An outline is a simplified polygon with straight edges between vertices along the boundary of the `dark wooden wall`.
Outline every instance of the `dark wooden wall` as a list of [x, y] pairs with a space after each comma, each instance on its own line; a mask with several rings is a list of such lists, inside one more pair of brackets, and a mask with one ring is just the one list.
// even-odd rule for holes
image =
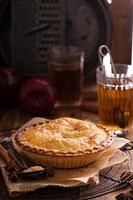
[[111, 48], [112, 55], [114, 59], [114, 62], [119, 63], [123, 63], [130, 64], [131, 62], [131, 54], [132, 38], [132, 34], [133, 16], [133, 0], [112, 0], [112, 4], [111, 6], [113, 18], [113, 34]]

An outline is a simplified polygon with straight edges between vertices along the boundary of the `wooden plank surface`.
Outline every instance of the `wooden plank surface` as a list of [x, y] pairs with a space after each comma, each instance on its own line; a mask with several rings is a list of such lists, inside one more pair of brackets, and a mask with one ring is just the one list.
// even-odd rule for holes
[[[19, 111], [20, 110], [14, 109], [10, 109], [12, 110], [8, 110], [5, 114], [1, 115], [0, 126], [1, 128], [5, 128], [15, 126], [19, 126], [32, 117], [32, 116], [29, 115]], [[64, 199], [68, 200], [75, 199], [80, 199], [83, 195], [82, 189], [81, 191], [80, 188], [71, 189], [71, 190], [66, 189], [50, 188], [45, 190], [42, 196], [44, 195], [45, 199], [49, 200], [53, 199]], [[97, 122], [98, 120], [98, 115], [84, 110], [83, 111], [75, 109], [71, 110], [73, 111], [68, 111], [68, 109], [65, 113], [63, 110], [56, 112], [55, 116], [71, 116], [80, 118], [85, 119], [90, 119]], [[126, 193], [129, 189], [129, 187], [127, 191], [127, 189], [120, 190], [116, 192], [111, 193], [106, 195], [95, 198], [97, 200], [104, 200], [108, 199], [112, 200], [116, 198], [114, 197], [122, 192]], [[2, 195], [0, 199], [1, 200], [7, 199], [8, 200], [15, 199], [13, 198], [9, 198], [9, 195], [8, 197], [7, 192], [1, 175], [0, 178], [0, 187], [0, 192]], [[32, 200], [36, 199], [38, 194], [36, 192], [32, 194], [31, 193], [20, 197], [14, 198], [18, 200], [24, 200], [28, 199], [28, 200], [32, 199]], [[6, 136], [5, 132], [0, 132], [0, 136]], [[6, 133], [9, 132], [8, 130]]]
[[133, 0], [112, 0], [111, 9], [112, 9], [113, 25], [113, 31], [112, 44], [111, 49], [113, 58], [115, 63], [120, 63], [131, 64], [131, 54], [132, 38], [132, 34], [133, 16]]
[[[0, 174], [0, 192], [2, 195], [0, 198], [0, 200], [6, 200], [4, 199], [10, 200], [14, 199], [21, 200], [28, 200], [32, 199], [33, 200], [37, 198], [42, 198], [44, 194], [45, 199], [49, 200], [54, 199], [70, 200], [81, 199], [79, 198], [83, 196], [83, 190], [80, 190], [80, 188], [66, 189], [53, 188], [49, 188], [43, 191], [44, 193], [45, 194], [40, 193], [39, 197], [35, 191], [35, 193], [31, 193], [20, 197], [14, 198], [10, 198], [7, 193], [7, 191], [2, 177]], [[33, 116], [23, 112], [22, 110], [12, 108], [12, 109], [5, 110], [1, 110], [0, 113], [0, 129], [20, 126], [27, 121], [33, 117]], [[43, 117], [54, 118], [62, 116], [67, 116], [76, 117], [82, 119], [90, 119], [93, 121], [98, 122], [99, 120], [98, 114], [94, 113], [87, 107], [87, 109], [76, 108], [68, 110], [61, 109], [59, 110], [54, 110], [49, 116], [45, 116]], [[95, 86], [90, 89], [87, 88], [85, 91], [85, 102], [90, 102], [90, 99], [93, 103], [97, 103], [96, 92], [96, 88]], [[124, 192], [125, 193], [131, 189], [130, 188], [121, 190], [108, 194], [95, 198], [95, 200], [107, 200], [107, 199], [111, 200], [115, 199], [115, 196], [119, 194]], [[0, 136], [5, 136], [11, 132], [8, 131], [4, 132], [0, 130]]]

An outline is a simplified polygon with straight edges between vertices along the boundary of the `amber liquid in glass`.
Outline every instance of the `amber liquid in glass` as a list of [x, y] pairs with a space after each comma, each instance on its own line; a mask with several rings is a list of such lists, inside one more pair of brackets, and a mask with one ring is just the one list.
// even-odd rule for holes
[[82, 74], [83, 76], [82, 71], [81, 64], [76, 62], [72, 63], [63, 64], [55, 63], [49, 63], [49, 64], [48, 68], [50, 77], [54, 80], [56, 86], [57, 92], [57, 105], [79, 105], [81, 101], [82, 97], [82, 87], [83, 85]]
[[125, 86], [106, 86], [98, 85], [98, 89], [99, 107], [99, 114], [101, 123], [102, 123], [105, 125], [110, 126], [117, 129], [124, 129], [127, 127], [131, 126], [133, 122], [133, 88], [123, 85]]

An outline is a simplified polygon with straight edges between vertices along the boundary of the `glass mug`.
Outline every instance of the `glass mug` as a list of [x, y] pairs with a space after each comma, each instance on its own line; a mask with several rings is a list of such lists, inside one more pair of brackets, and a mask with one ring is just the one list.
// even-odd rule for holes
[[99, 111], [99, 115], [101, 123], [112, 128], [117, 135], [128, 135], [128, 137], [132, 137], [133, 133], [131, 133], [132, 128], [133, 124], [133, 66], [129, 65], [119, 64], [115, 64], [116, 72], [116, 77], [114, 77], [114, 74], [106, 74], [106, 78], [101, 66], [97, 68], [97, 77], [98, 93]]
[[57, 101], [56, 106], [79, 106], [82, 100], [83, 84], [83, 73], [84, 57], [84, 53], [79, 47], [71, 46], [56, 46], [51, 49], [51, 50], [48, 57], [48, 72], [50, 77], [51, 77], [55, 84], [57, 91]]

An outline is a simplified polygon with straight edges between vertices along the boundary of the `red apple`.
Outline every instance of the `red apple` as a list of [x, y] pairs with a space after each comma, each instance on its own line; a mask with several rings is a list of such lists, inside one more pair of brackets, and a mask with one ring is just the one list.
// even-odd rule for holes
[[26, 111], [33, 114], [43, 114], [49, 112], [52, 107], [54, 106], [56, 99], [56, 92], [53, 84], [49, 78], [47, 77], [43, 77], [37, 76], [39, 77], [31, 77], [24, 81], [21, 87], [19, 94], [19, 98], [20, 106]]
[[18, 92], [20, 85], [21, 79], [22, 77], [20, 72], [14, 68], [12, 67], [0, 67], [0, 106], [11, 106], [11, 105], [16, 103], [17, 101]]

